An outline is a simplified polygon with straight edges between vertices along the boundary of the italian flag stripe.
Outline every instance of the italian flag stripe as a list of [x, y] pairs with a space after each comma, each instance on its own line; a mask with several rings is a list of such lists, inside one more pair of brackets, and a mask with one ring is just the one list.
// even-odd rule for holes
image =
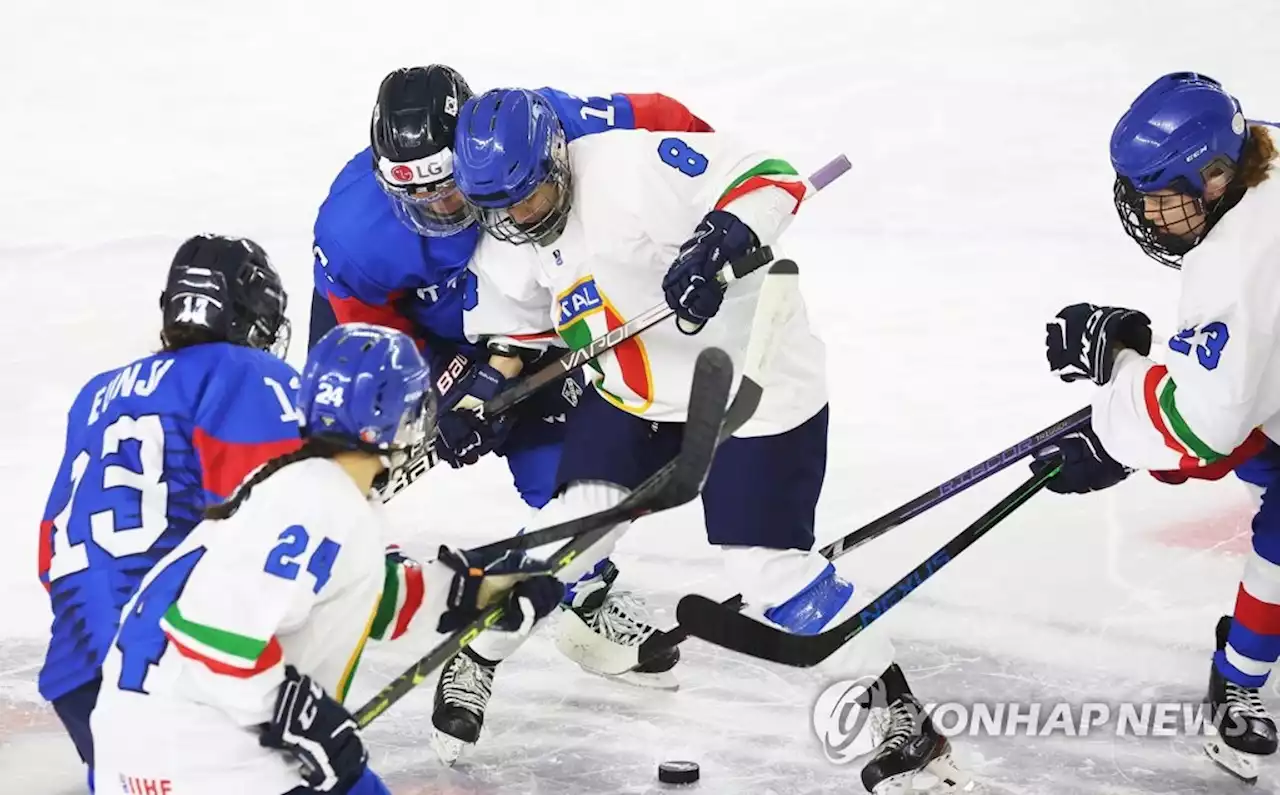
[[793, 197], [795, 204], [791, 211], [793, 215], [797, 212], [804, 197], [806, 190], [802, 183], [793, 181], [783, 181], [760, 176], [754, 176], [723, 193], [716, 203], [714, 209], [721, 210], [735, 200], [747, 194], [760, 189], [770, 187], [776, 187], [785, 191]]
[[417, 565], [387, 557], [382, 594], [375, 609], [369, 635], [376, 640], [393, 640], [404, 634], [423, 601], [424, 587], [422, 569]]
[[273, 637], [265, 646], [260, 656], [246, 665], [241, 660], [230, 664], [223, 655], [210, 654], [207, 647], [197, 648], [197, 644], [188, 643], [190, 639], [166, 629], [165, 633], [171, 644], [184, 657], [200, 662], [215, 674], [230, 676], [236, 678], [250, 678], [279, 664], [282, 659], [282, 650], [278, 641]]
[[1149, 418], [1164, 438], [1167, 447], [1182, 456], [1180, 468], [1195, 468], [1225, 457], [1204, 443], [1191, 429], [1178, 410], [1176, 402], [1176, 384], [1168, 374], [1166, 366], [1158, 365], [1149, 370], [1144, 381], [1144, 398]]
[[726, 192], [730, 192], [753, 177], [768, 176], [785, 176], [798, 177], [798, 171], [786, 161], [779, 159], [767, 159], [740, 175], [731, 183]]
[[545, 341], [554, 340], [560, 335], [554, 330], [549, 330], [541, 332], [526, 334], [516, 334], [504, 335], [512, 339], [522, 341]]
[[393, 623], [399, 602], [400, 590], [400, 578], [399, 574], [400, 564], [388, 558], [385, 565], [384, 584], [381, 596], [374, 612], [373, 621], [370, 628], [370, 636], [379, 639], [386, 639], [388, 629]]
[[189, 649], [229, 665], [247, 669], [253, 667], [275, 642], [277, 654], [278, 646], [274, 638], [262, 640], [204, 625], [185, 619], [175, 601], [167, 610], [160, 622], [164, 632]]
[[767, 187], [778, 187], [792, 195], [796, 202], [793, 214], [797, 211], [806, 191], [804, 183], [798, 180], [798, 171], [786, 161], [778, 159], [767, 159], [738, 176], [733, 181], [717, 201], [714, 209], [722, 209], [736, 199], [751, 192]]
[[424, 592], [424, 586], [421, 567], [414, 565], [401, 565], [400, 567], [404, 583], [404, 600], [398, 611], [394, 630], [388, 639], [395, 639], [403, 635], [422, 603]]
[[[646, 408], [652, 401], [651, 377], [642, 343], [639, 337], [632, 337], [611, 350], [619, 363], [623, 381], [626, 386], [644, 401]], [[606, 299], [605, 304], [606, 327], [611, 331], [623, 327], [626, 323]]]

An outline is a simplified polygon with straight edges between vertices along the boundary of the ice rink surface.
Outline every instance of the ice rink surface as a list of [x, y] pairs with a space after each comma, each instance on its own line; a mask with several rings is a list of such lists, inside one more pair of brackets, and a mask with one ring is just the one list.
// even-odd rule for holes
[[[1177, 295], [1177, 274], [1145, 259], [1120, 231], [1111, 205], [1107, 137], [1129, 100], [1159, 73], [1194, 68], [1223, 80], [1255, 118], [1280, 117], [1275, 0], [1012, 2], [804, 0], [786, 4], [704, 2], [374, 3], [221, 0], [216, 3], [71, 0], [59, 3], [6, 3], [0, 13], [0, 273], [3, 542], [0, 579], [0, 792], [48, 795], [83, 792], [82, 771], [34, 685], [48, 623], [48, 605], [35, 577], [37, 523], [61, 450], [64, 413], [81, 382], [156, 345], [163, 273], [178, 241], [199, 230], [253, 236], [270, 251], [293, 294], [296, 364], [304, 355], [314, 213], [337, 169], [367, 142], [368, 115], [379, 78], [393, 67], [443, 61], [463, 71], [473, 87], [554, 85], [580, 94], [656, 90], [678, 97], [719, 129], [749, 134], [808, 170], [844, 151], [855, 168], [803, 211], [779, 249], [799, 261], [812, 320], [827, 342], [833, 413], [827, 487], [819, 509], [819, 541], [836, 538], [1086, 403], [1090, 387], [1060, 384], [1045, 371], [1042, 323], [1067, 302], [1085, 301], [1142, 308], [1166, 331]], [[1231, 609], [1249, 533], [1247, 496], [1234, 481], [1170, 488], [1142, 476], [1088, 499], [1040, 495], [886, 617], [917, 692], [928, 700], [1049, 702], [1196, 700], [1204, 693], [1215, 617]], [[702, 763], [701, 793], [861, 793], [856, 767], [829, 764], [809, 727], [811, 706], [832, 677], [760, 663], [694, 642], [687, 644], [680, 692], [655, 694], [591, 678], [567, 663], [542, 634], [500, 670], [481, 746], [453, 771], [440, 768], [427, 744], [431, 690], [426, 684], [369, 728], [373, 762], [399, 794], [654, 793], [657, 762], [682, 757]], [[986, 792], [1031, 795], [1243, 792], [1244, 788], [1210, 766], [1194, 737], [1119, 737], [1104, 731], [1085, 737], [960, 737], [955, 744]], [[472, 544], [513, 533], [525, 516], [499, 460], [465, 470], [436, 472], [393, 505], [406, 548], [427, 555], [441, 542]], [[625, 583], [668, 610], [683, 592], [728, 595], [695, 506], [638, 522], [617, 557]], [[1024, 478], [1021, 467], [972, 490], [840, 561], [865, 597], [890, 584]], [[358, 704], [416, 657], [430, 639], [371, 651], [352, 701]], [[1280, 793], [1280, 768], [1270, 764], [1253, 792]]]

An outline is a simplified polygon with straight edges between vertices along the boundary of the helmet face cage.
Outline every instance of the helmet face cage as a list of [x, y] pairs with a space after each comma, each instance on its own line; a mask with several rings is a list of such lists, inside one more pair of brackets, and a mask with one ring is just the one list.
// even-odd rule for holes
[[[541, 162], [548, 176], [525, 198], [506, 207], [484, 207], [472, 204], [474, 215], [488, 234], [497, 239], [517, 245], [531, 243], [549, 245], [557, 239], [567, 224], [571, 207], [572, 179], [564, 134], [561, 129], [556, 129], [549, 156]], [[536, 221], [521, 224], [510, 215], [511, 206], [528, 202], [530, 212], [540, 212]]]
[[235, 304], [231, 335], [231, 341], [269, 352], [282, 359], [287, 353], [291, 337], [291, 322], [286, 318], [287, 296], [276, 273], [250, 261], [243, 267], [237, 277], [244, 302]]
[[379, 186], [392, 202], [393, 211], [402, 224], [421, 236], [430, 237], [443, 237], [455, 234], [474, 224], [476, 219], [457, 187], [452, 177], [430, 184], [414, 185], [395, 185], [388, 181], [378, 169], [375, 173]]
[[[1113, 200], [1124, 231], [1149, 257], [1169, 267], [1180, 269], [1183, 257], [1200, 243], [1229, 206], [1222, 196], [1209, 202], [1204, 201], [1202, 187], [1198, 188], [1186, 177], [1178, 177], [1160, 186], [1161, 193], [1140, 191], [1129, 177], [1117, 174], [1113, 188]], [[1236, 165], [1231, 159], [1224, 155], [1215, 158], [1198, 171], [1199, 183], [1203, 187], [1207, 176], [1215, 172], [1234, 172]]]
[[404, 466], [417, 450], [423, 447], [434, 433], [437, 413], [437, 399], [433, 389], [427, 388], [415, 405], [405, 409], [399, 426], [391, 443], [382, 447], [389, 456], [390, 469]]

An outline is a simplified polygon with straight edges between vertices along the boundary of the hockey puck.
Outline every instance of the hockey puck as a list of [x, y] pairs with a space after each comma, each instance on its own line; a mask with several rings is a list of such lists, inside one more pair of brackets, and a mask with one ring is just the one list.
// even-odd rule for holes
[[697, 763], [690, 761], [667, 761], [660, 764], [658, 770], [658, 778], [660, 782], [671, 784], [691, 784], [697, 782], [700, 777], [700, 768]]

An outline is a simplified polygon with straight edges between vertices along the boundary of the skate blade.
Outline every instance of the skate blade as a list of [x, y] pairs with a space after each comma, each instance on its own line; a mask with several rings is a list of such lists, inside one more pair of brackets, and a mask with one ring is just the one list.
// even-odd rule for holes
[[431, 744], [442, 764], [448, 767], [453, 767], [465, 751], [472, 745], [433, 728], [431, 735]]
[[975, 791], [976, 784], [970, 774], [958, 768], [949, 752], [926, 764], [922, 769], [901, 774], [884, 779], [873, 790], [873, 795], [913, 795], [919, 793], [930, 795], [950, 795]]
[[614, 681], [641, 688], [673, 692], [678, 690], [680, 686], [679, 680], [670, 671], [655, 673], [645, 673], [630, 671], [619, 674], [611, 674], [593, 670], [583, 665], [582, 670], [590, 674], [609, 680]]
[[1246, 754], [1231, 748], [1219, 739], [1211, 737], [1205, 742], [1204, 749], [1207, 756], [1219, 767], [1231, 775], [1248, 784], [1256, 784], [1259, 775], [1258, 770], [1258, 758], [1254, 755]]

